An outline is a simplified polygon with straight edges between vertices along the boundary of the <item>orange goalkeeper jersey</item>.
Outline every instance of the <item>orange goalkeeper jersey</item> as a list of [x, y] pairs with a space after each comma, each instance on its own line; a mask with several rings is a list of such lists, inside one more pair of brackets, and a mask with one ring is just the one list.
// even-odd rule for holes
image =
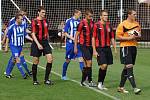
[[[128, 33], [134, 30], [139, 31], [141, 31], [141, 28], [138, 22], [134, 21], [136, 22], [132, 22], [132, 23], [127, 20], [124, 20], [123, 22], [119, 24], [116, 30], [116, 35], [117, 37], [121, 36], [125, 37], [129, 37], [130, 34]], [[131, 46], [137, 46], [137, 41], [135, 40], [127, 40], [125, 41], [120, 41], [120, 47]]]

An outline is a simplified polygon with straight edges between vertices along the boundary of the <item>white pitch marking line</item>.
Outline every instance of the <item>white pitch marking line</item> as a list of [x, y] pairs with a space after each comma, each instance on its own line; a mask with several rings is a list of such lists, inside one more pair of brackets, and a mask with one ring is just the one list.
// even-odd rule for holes
[[[102, 94], [114, 100], [120, 100], [120, 99], [113, 96], [104, 92], [99, 90], [92, 87], [85, 86], [85, 87], [90, 89], [94, 91]], [[69, 80], [80, 85], [80, 82], [69, 78]], [[60, 74], [53, 71], [51, 71], [52, 73], [60, 77], [62, 76]], [[38, 66], [38, 67], [45, 70], [45, 68], [39, 65]], [[26, 61], [31, 64], [33, 63], [27, 60]]]

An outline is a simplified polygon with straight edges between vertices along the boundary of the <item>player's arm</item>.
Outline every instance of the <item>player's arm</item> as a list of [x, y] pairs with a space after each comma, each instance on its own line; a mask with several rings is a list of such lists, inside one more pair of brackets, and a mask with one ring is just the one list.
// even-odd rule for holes
[[77, 49], [78, 37], [80, 33], [78, 30], [75, 35], [74, 44], [74, 52], [76, 55], [78, 50]]
[[114, 48], [115, 53], [117, 53], [116, 45], [115, 34], [114, 34], [112, 26], [110, 24], [110, 31], [111, 29], [110, 34], [111, 42]]
[[116, 36], [117, 40], [124, 41], [134, 40], [135, 39], [135, 35], [131, 35], [128, 37], [124, 37], [123, 34], [124, 34], [123, 29], [123, 23], [119, 24], [116, 30]]
[[32, 38], [38, 47], [38, 49], [42, 50], [44, 48], [42, 46], [37, 39], [36, 34], [35, 36], [36, 32], [35, 21], [33, 19], [32, 24], [32, 33], [31, 34]]
[[70, 29], [70, 22], [71, 21], [67, 20], [64, 28], [64, 33], [63, 33], [66, 37], [71, 39], [74, 40], [74, 39], [70, 34], [69, 36], [68, 32]]
[[96, 46], [95, 39], [97, 35], [96, 36], [97, 33], [96, 32], [97, 28], [95, 23], [94, 26], [92, 39], [92, 43], [93, 51], [93, 56], [97, 57], [98, 55], [97, 50], [96, 52], [96, 47], [95, 44]]
[[3, 40], [2, 40], [1, 44], [4, 45], [7, 37], [6, 36], [8, 31], [7, 27], [4, 32]]

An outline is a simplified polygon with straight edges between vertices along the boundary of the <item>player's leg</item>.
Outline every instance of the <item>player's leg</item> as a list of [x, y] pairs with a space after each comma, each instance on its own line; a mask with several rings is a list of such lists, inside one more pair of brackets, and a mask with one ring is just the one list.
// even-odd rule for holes
[[23, 70], [22, 66], [21, 65], [20, 58], [20, 54], [22, 50], [22, 47], [13, 47], [17, 49], [14, 50], [16, 51], [13, 56], [16, 58], [16, 64], [23, 78], [26, 79], [27, 77]]
[[65, 59], [66, 59], [63, 65], [62, 70], [62, 80], [67, 80], [66, 74], [67, 72], [68, 66], [71, 60], [74, 56], [74, 51], [73, 47], [74, 49], [73, 44], [67, 44], [66, 47], [66, 54]]
[[30, 77], [32, 74], [29, 70], [26, 62], [24, 56], [23, 52], [21, 52], [20, 59], [20, 61], [24, 68]]
[[42, 53], [38, 48], [39, 47], [37, 47], [35, 42], [34, 41], [31, 45], [31, 56], [33, 56], [33, 59], [32, 70], [33, 84], [34, 85], [39, 85], [39, 82], [37, 80], [37, 67], [39, 63], [39, 57], [40, 57]]
[[78, 44], [78, 50], [77, 57], [79, 61], [80, 69], [82, 72], [84, 65], [85, 67], [84, 63], [84, 60], [82, 56], [82, 53], [80, 49], [80, 46]]
[[12, 78], [13, 76], [11, 74], [13, 68], [16, 62], [15, 58], [11, 56], [8, 62], [8, 64], [6, 68], [5, 74], [7, 78]]
[[53, 83], [49, 78], [49, 76], [51, 72], [53, 59], [52, 55], [52, 51], [48, 43], [48, 41], [45, 41], [42, 45], [44, 49], [43, 50], [43, 55], [45, 55], [47, 60], [46, 68], [45, 73], [45, 75], [44, 84], [51, 85], [53, 85]]

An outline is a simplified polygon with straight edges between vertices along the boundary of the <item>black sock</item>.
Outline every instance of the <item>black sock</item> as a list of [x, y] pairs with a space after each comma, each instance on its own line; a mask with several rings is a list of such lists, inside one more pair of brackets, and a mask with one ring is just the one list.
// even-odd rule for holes
[[127, 79], [127, 69], [123, 69], [122, 71], [120, 84], [119, 87], [124, 87], [124, 85]]
[[103, 70], [100, 68], [99, 68], [98, 81], [98, 82], [102, 82], [103, 85], [103, 83], [106, 75], [106, 71], [108, 70]]
[[82, 74], [82, 78], [81, 82], [84, 82], [86, 80], [87, 74], [87, 68], [85, 67], [83, 67]]
[[52, 63], [47, 63], [45, 73], [45, 81], [49, 79], [49, 75], [51, 71], [52, 65]]
[[100, 67], [99, 69], [98, 80], [98, 82], [102, 82], [103, 78], [103, 71]]
[[92, 67], [87, 67], [87, 71], [88, 81], [91, 82], [92, 80]]
[[37, 81], [37, 76], [36, 78], [37, 74], [37, 66], [38, 65], [34, 64], [33, 63], [32, 68], [33, 80], [33, 81]]
[[104, 82], [107, 70], [106, 68], [106, 70], [102, 70], [103, 74], [102, 81], [102, 85]]
[[133, 88], [136, 88], [136, 85], [133, 72], [133, 67], [131, 68], [127, 68], [127, 72], [128, 78]]

